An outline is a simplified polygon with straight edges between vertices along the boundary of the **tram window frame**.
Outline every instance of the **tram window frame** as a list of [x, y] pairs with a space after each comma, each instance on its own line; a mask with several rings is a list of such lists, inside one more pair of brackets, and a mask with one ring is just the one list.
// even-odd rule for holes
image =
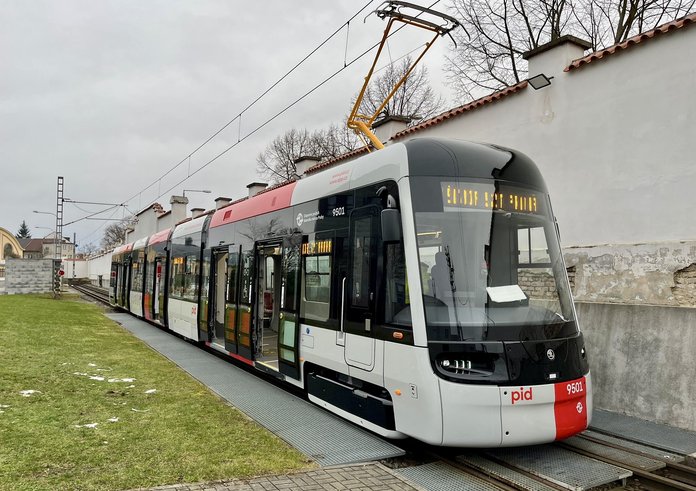
[[147, 249], [145, 257], [146, 264], [146, 268], [144, 282], [144, 291], [149, 292], [154, 291], [155, 277], [155, 273], [154, 268], [156, 257], [156, 251], [151, 247]]
[[[372, 267], [377, 265], [376, 249], [379, 244], [379, 237], [372, 234], [375, 218], [372, 214], [366, 215], [353, 220], [354, 224], [351, 233], [351, 242], [352, 258], [350, 266], [352, 282], [350, 293], [350, 304], [352, 308], [367, 310], [371, 309], [372, 304], [370, 296], [376, 292], [370, 290], [374, 287]], [[370, 230], [366, 236], [365, 229]], [[364, 290], [365, 295], [361, 295]]]
[[253, 306], [254, 298], [254, 265], [255, 259], [254, 261], [255, 252], [253, 248], [246, 250], [242, 250], [241, 254], [240, 269], [241, 280], [239, 294], [240, 292], [239, 304], [251, 307]]
[[[409, 316], [408, 321], [398, 322], [393, 321], [396, 315], [406, 309], [411, 307], [407, 268], [405, 251], [403, 241], [396, 243], [385, 244], [384, 251], [382, 291], [379, 316], [383, 324], [392, 327], [396, 327], [407, 330], [412, 330], [412, 312]], [[393, 267], [401, 267], [400, 275], [393, 274]], [[401, 280], [403, 287], [403, 292], [398, 290], [398, 285]], [[400, 294], [403, 294], [403, 302], [398, 302]], [[394, 264], [395, 260], [402, 264]]]
[[283, 249], [281, 267], [282, 282], [281, 283], [281, 310], [294, 314], [298, 312], [300, 308], [297, 298], [301, 291], [300, 276], [302, 271], [301, 252], [302, 236], [298, 234], [283, 242]]
[[187, 254], [179, 254], [172, 258], [172, 267], [170, 283], [170, 297], [175, 299], [197, 303], [199, 290], [198, 279], [200, 271], [200, 259], [198, 254], [193, 253]]
[[[328, 323], [332, 318], [332, 312], [331, 305], [333, 297], [333, 275], [335, 255], [334, 256], [335, 235], [333, 231], [329, 233], [317, 233], [304, 236], [302, 244], [310, 244], [328, 240], [331, 244], [331, 251], [326, 253], [302, 254], [300, 285], [300, 315], [301, 319], [324, 324]], [[325, 285], [319, 285], [327, 290], [321, 298], [307, 298], [307, 282], [308, 274], [319, 278], [321, 284], [321, 276], [326, 276], [326, 280]], [[316, 259], [316, 267], [310, 271], [308, 268], [308, 258], [310, 263]], [[327, 261], [321, 261], [325, 267], [326, 271], [319, 271], [319, 260], [323, 258]]]
[[225, 300], [227, 304], [236, 304], [238, 291], [241, 290], [238, 288], [239, 272], [241, 267], [239, 263], [239, 253], [236, 249], [228, 252], [227, 263], [227, 277], [226, 298]]
[[137, 256], [137, 260], [132, 262], [132, 270], [135, 272], [132, 275], [131, 292], [143, 293], [144, 269], [144, 252], [145, 251], [141, 250], [136, 251]]
[[[552, 265], [548, 246], [548, 242], [546, 238], [546, 230], [540, 225], [534, 226], [522, 226], [517, 228], [517, 268], [550, 268]], [[533, 260], [534, 251], [543, 251], [543, 260]], [[535, 243], [539, 244], [539, 240], [543, 240], [543, 249], [534, 248]], [[523, 244], [526, 248], [522, 248]]]

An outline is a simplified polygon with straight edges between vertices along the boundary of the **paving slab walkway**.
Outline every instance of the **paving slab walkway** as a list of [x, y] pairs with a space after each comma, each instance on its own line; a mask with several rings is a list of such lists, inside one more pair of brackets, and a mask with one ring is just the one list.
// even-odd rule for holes
[[380, 463], [373, 463], [347, 465], [326, 468], [286, 475], [262, 477], [244, 480], [218, 481], [205, 483], [172, 485], [150, 488], [150, 491], [285, 491], [291, 490], [314, 491], [332, 491], [343, 490], [366, 491], [424, 491], [424, 489], [408, 482]]

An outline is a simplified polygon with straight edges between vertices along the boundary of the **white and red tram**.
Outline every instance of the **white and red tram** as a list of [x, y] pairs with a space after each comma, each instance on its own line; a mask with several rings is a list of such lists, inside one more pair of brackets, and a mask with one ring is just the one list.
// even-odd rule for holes
[[510, 446], [549, 442], [570, 436], [587, 428], [592, 410], [591, 379], [582, 335], [579, 330], [554, 218], [543, 177], [530, 159], [514, 150], [456, 140], [414, 139], [279, 186], [114, 251], [111, 282], [112, 303], [307, 391], [310, 400], [379, 434], [395, 438], [410, 436], [434, 445], [470, 447]]

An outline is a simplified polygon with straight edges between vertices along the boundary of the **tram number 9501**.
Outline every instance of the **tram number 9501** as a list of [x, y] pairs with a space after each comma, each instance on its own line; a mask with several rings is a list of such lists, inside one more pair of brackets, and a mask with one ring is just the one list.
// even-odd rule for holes
[[336, 217], [337, 216], [344, 216], [345, 214], [345, 207], [337, 207], [332, 210], [332, 216]]
[[578, 382], [567, 383], [567, 391], [568, 395], [577, 394], [583, 393], [584, 390], [582, 382], [578, 381]]

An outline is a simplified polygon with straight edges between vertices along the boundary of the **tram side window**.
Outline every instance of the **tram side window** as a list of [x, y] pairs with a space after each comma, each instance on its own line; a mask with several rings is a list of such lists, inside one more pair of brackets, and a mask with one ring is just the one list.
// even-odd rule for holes
[[252, 305], [252, 295], [253, 277], [252, 273], [253, 265], [253, 251], [246, 251], [242, 253], [242, 277], [240, 295], [240, 303], [248, 306]]
[[236, 304], [237, 293], [238, 267], [238, 253], [230, 253], [228, 257], [228, 269], [227, 278], [228, 282], [227, 291], [227, 297], [226, 302], [230, 304]]
[[183, 296], [186, 300], [197, 301], [198, 291], [198, 280], [200, 269], [200, 265], [199, 256], [195, 255], [187, 255], [185, 262], [186, 267], [185, 270], [185, 287]]
[[333, 240], [328, 238], [323, 240], [311, 240], [302, 244], [303, 268], [303, 274], [301, 280], [301, 296], [300, 315], [304, 318], [322, 322], [328, 321], [330, 317], [331, 279], [331, 255]]
[[185, 287], [185, 257], [181, 256], [172, 258], [172, 265], [170, 289], [170, 296], [178, 298], [183, 298]]
[[202, 270], [202, 274], [200, 288], [202, 298], [205, 303], [208, 296], [209, 285], [210, 273], [210, 254], [205, 254], [200, 266]]
[[281, 308], [286, 311], [291, 312], [295, 312], [297, 308], [296, 298], [297, 292], [296, 284], [300, 263], [299, 254], [300, 256], [300, 248], [298, 244], [290, 247], [285, 247], [282, 262], [282, 289]]
[[132, 267], [133, 271], [132, 275], [132, 279], [131, 290], [135, 292], [143, 292], [143, 260], [142, 253], [139, 253], [137, 257], [137, 261], [133, 262]]
[[173, 258], [172, 265], [172, 279], [170, 291], [171, 296], [184, 300], [193, 301], [197, 301], [198, 289], [198, 277], [200, 262], [196, 254], [182, 256]]
[[387, 324], [395, 324], [401, 326], [411, 326], [412, 324], [410, 308], [409, 291], [407, 280], [404, 250], [402, 242], [395, 244], [388, 244], [385, 251], [384, 314], [384, 322]]
[[370, 266], [373, 249], [372, 243], [374, 239], [371, 234], [372, 228], [372, 217], [368, 217], [357, 219], [354, 225], [353, 252], [352, 275], [353, 283], [351, 304], [355, 307], [365, 308], [369, 308], [370, 284]]
[[145, 290], [150, 291], [154, 284], [154, 261], [155, 255], [153, 251], [147, 255], [147, 264], [145, 282]]

